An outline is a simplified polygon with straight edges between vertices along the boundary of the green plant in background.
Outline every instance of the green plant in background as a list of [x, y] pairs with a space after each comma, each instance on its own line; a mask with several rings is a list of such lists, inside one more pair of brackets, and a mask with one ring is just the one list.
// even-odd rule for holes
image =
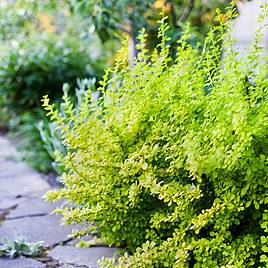
[[33, 257], [42, 256], [44, 253], [45, 249], [42, 241], [39, 241], [35, 243], [30, 243], [23, 239], [19, 239], [11, 240], [6, 239], [2, 241], [4, 242], [0, 244], [0, 256], [6, 256], [11, 258], [15, 258], [19, 256]]
[[[100, 77], [105, 63], [110, 52], [102, 51], [102, 46], [88, 20], [84, 20], [70, 13], [67, 5], [65, 1], [60, 1], [48, 0], [44, 1], [30, 0], [19, 0], [15, 1], [3, 0], [0, 5], [0, 40], [2, 40], [0, 48], [1, 67], [0, 72], [0, 92], [3, 97], [2, 103], [7, 104], [18, 103], [22, 106], [24, 110], [28, 110], [30, 106], [36, 106], [42, 96], [48, 93], [60, 96], [63, 83], [75, 84], [76, 79], [93, 76]], [[20, 105], [14, 107], [13, 111], [18, 109]], [[33, 95], [32, 99], [27, 95]]]
[[12, 1], [2, 0], [0, 4], [0, 41], [12, 39], [19, 36], [24, 36], [28, 34], [32, 30], [29, 22], [32, 22], [34, 19], [34, 15], [36, 11], [36, 8], [32, 1]]
[[132, 1], [118, 0], [107, 1], [69, 0], [70, 4], [74, 11], [84, 15], [91, 19], [96, 27], [96, 30], [104, 41], [114, 35], [114, 31], [118, 30], [128, 33], [135, 38], [138, 34], [140, 29], [145, 26], [149, 31], [156, 28], [155, 23], [159, 16], [159, 10], [164, 9], [169, 16], [169, 20], [171, 28], [179, 28], [180, 24], [190, 19], [190, 21], [202, 31], [202, 29], [206, 31], [215, 23], [213, 19], [216, 15], [216, 8], [222, 8], [227, 7], [232, 1], [211, 1], [189, 0], [136, 0]]
[[[224, 18], [232, 18], [232, 10], [218, 15], [220, 25], [212, 29], [205, 40], [204, 48], [201, 52], [187, 42], [189, 35], [187, 30], [178, 42], [176, 63], [171, 65], [169, 39], [165, 34], [169, 27], [162, 19], [158, 35], [162, 41], [151, 54], [146, 47], [146, 34], [144, 29], [139, 38], [139, 53], [132, 68], [127, 64], [127, 52], [121, 52], [122, 56], [113, 69], [108, 70], [101, 83], [102, 96], [95, 105], [90, 94], [85, 95], [77, 113], [69, 97], [64, 95], [63, 100], [64, 114], [59, 112], [46, 96], [43, 100], [45, 109], [61, 134], [68, 154], [62, 159], [65, 171], [62, 177], [65, 188], [47, 192], [46, 199], [55, 201], [64, 198], [72, 201], [74, 205], [59, 208], [54, 211], [63, 215], [63, 224], [93, 224], [75, 233], [86, 234], [97, 228], [104, 242], [127, 248], [130, 252], [122, 257], [102, 260], [103, 267], [263, 267], [267, 265], [268, 141], [268, 94], [267, 63], [262, 61], [262, 54], [258, 44], [262, 34], [258, 30], [253, 50], [242, 58], [232, 47], [233, 42], [230, 31], [226, 36], [226, 28], [231, 28]], [[264, 14], [268, 14], [268, 7], [264, 5]], [[225, 57], [221, 58], [223, 47]]]
[[[87, 47], [90, 53], [90, 58], [95, 59], [100, 56], [105, 62], [107, 56], [113, 51], [112, 47], [110, 47], [111, 52], [106, 51], [102, 49], [102, 45], [94, 32], [94, 28], [90, 21], [70, 13], [68, 4], [62, 0], [57, 1], [53, 0], [46, 0], [42, 1], [34, 0], [2, 0], [0, 4], [0, 40], [5, 42], [8, 41], [13, 43], [16, 41], [26, 38], [34, 34], [50, 33], [59, 34], [64, 32], [84, 42], [85, 47]], [[102, 62], [98, 62], [100, 65]]]
[[[5, 113], [3, 109], [0, 109], [0, 130], [5, 129], [6, 127], [6, 122], [8, 121], [8, 117]], [[3, 95], [0, 95], [0, 108], [3, 104]]]
[[68, 6], [62, 1], [46, 0], [42, 1], [34, 0], [2, 0], [0, 4], [0, 40], [3, 41], [15, 39], [22, 38], [29, 35], [33, 32], [61, 32], [69, 28], [74, 22], [75, 18], [77, 25], [80, 29], [80, 32], [85, 30], [80, 28], [81, 25], [81, 19], [80, 22], [74, 16], [70, 16], [67, 11]]
[[[37, 122], [35, 126], [39, 133], [41, 140], [40, 138], [40, 142], [42, 145], [42, 150], [44, 150], [48, 156], [47, 159], [49, 159], [49, 169], [47, 166], [46, 171], [47, 171], [51, 168], [56, 174], [60, 175], [63, 171], [63, 167], [57, 162], [56, 161], [57, 152], [61, 152], [61, 156], [66, 154], [66, 150], [64, 146], [62, 145], [61, 141], [61, 137], [59, 133], [56, 129], [54, 124], [50, 121], [49, 123], [44, 120], [41, 120]], [[32, 162], [36, 162], [32, 158]], [[38, 155], [37, 151], [35, 154]]]
[[90, 56], [85, 49], [82, 44], [78, 39], [69, 35], [41, 34], [43, 35], [34, 35], [14, 42], [13, 44], [7, 43], [5, 47], [2, 47], [0, 73], [0, 93], [3, 97], [3, 101], [10, 111], [18, 113], [40, 106], [39, 101], [44, 94], [50, 94], [54, 100], [61, 95], [61, 89], [64, 82], [68, 83], [74, 87], [76, 83], [77, 78], [81, 78], [95, 76], [96, 68], [93, 67], [94, 64], [90, 61]]

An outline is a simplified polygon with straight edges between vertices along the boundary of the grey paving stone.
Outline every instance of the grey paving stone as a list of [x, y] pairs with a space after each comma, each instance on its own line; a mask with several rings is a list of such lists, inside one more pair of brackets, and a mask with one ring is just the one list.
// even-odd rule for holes
[[21, 217], [37, 215], [46, 214], [50, 214], [56, 206], [55, 204], [48, 202], [42, 199], [41, 195], [39, 198], [31, 198], [23, 200], [19, 203], [18, 204], [16, 208], [10, 212], [8, 216], [6, 217], [7, 219]]
[[35, 260], [27, 258], [22, 257], [14, 259], [0, 257], [0, 268], [43, 268], [47, 267], [43, 264]]
[[33, 174], [25, 175], [25, 177], [22, 173], [20, 177], [12, 177], [8, 179], [1, 180], [1, 192], [7, 195], [13, 196], [24, 195], [28, 195], [34, 192], [38, 192], [45, 191], [49, 189], [49, 186], [47, 182], [38, 174]]
[[[1, 160], [0, 158], [0, 179], [4, 179], [9, 178], [12, 176], [18, 177], [22, 175], [23, 174], [31, 174], [35, 173], [33, 170], [24, 163], [23, 162], [13, 161]], [[1, 156], [1, 151], [0, 154]]]
[[[76, 268], [78, 267], [71, 264], [62, 264], [57, 268]], [[80, 265], [80, 267], [81, 267], [81, 266]]]
[[66, 226], [60, 225], [60, 217], [55, 215], [47, 215], [45, 216], [29, 217], [17, 219], [9, 220], [5, 220], [0, 226], [0, 233], [2, 238], [14, 239], [20, 237], [24, 238], [30, 242], [44, 241], [46, 246], [52, 246], [58, 243], [63, 242], [69, 240], [69, 237], [67, 237], [72, 231], [72, 226]]
[[6, 137], [2, 136], [0, 136], [0, 159], [6, 159], [8, 157], [12, 156], [16, 156], [17, 154], [15, 147]]
[[78, 248], [70, 246], [56, 246], [49, 254], [52, 258], [58, 260], [60, 263], [71, 264], [78, 266], [84, 266], [92, 268], [99, 267], [97, 264], [97, 260], [101, 258], [102, 256], [107, 257], [113, 257], [114, 252], [118, 249], [114, 248], [104, 247]]
[[0, 211], [10, 209], [15, 207], [22, 202], [24, 202], [20, 199], [22, 198], [16, 198], [8, 196], [5, 197], [5, 198], [1, 196], [1, 191], [0, 194]]

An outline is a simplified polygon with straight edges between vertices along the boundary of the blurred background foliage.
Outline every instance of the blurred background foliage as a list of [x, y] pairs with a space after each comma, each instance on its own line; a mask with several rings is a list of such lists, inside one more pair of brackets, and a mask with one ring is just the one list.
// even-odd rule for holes
[[[59, 144], [59, 138], [46, 120], [40, 104], [41, 97], [47, 94], [56, 104], [62, 93], [62, 87], [65, 82], [71, 85], [72, 89], [76, 87], [78, 79], [88, 78], [86, 79], [96, 78], [94, 87], [98, 87], [98, 82], [103, 74], [103, 70], [113, 63], [118, 54], [117, 50], [121, 45], [122, 39], [128, 39], [129, 55], [129, 61], [132, 65], [136, 51], [136, 38], [140, 29], [144, 27], [148, 33], [149, 38], [148, 49], [152, 48], [158, 42], [157, 31], [157, 24], [162, 10], [169, 18], [170, 29], [168, 33], [170, 37], [170, 45], [175, 48], [177, 40], [180, 36], [186, 24], [191, 24], [190, 41], [195, 44], [201, 42], [210, 28], [217, 23], [215, 19], [217, 8], [223, 9], [229, 5], [231, 1], [215, 0], [76, 0], [0, 0], [0, 124], [0, 128], [7, 127], [11, 130], [12, 136], [19, 140], [19, 148], [22, 152], [23, 159], [27, 161], [35, 168], [45, 173], [52, 171], [59, 173], [59, 168], [52, 165], [54, 155], [51, 151], [55, 144]], [[75, 95], [75, 89], [71, 94]]]
[[136, 38], [141, 28], [145, 28], [148, 33], [150, 42], [149, 47], [153, 47], [158, 43], [157, 30], [157, 22], [160, 18], [160, 14], [162, 9], [169, 18], [170, 29], [168, 34], [171, 38], [170, 42], [173, 47], [176, 43], [176, 40], [180, 37], [185, 23], [189, 23], [192, 27], [191, 38], [193, 42], [202, 41], [208, 31], [216, 22], [215, 17], [218, 15], [216, 11], [218, 8], [222, 10], [230, 5], [231, 0], [130, 0], [78, 0], [69, 0], [72, 13], [80, 14], [89, 20], [95, 28], [96, 32], [102, 41], [105, 42], [118, 35], [126, 34], [130, 40], [130, 57], [136, 56], [135, 45], [137, 42]]
[[101, 70], [97, 60], [93, 61], [90, 57], [90, 54], [78, 38], [67, 33], [57, 34], [51, 33], [33, 34], [22, 39], [14, 40], [3, 45], [0, 60], [1, 60], [0, 75], [0, 92], [4, 95], [5, 101], [5, 106], [8, 106], [8, 112], [16, 112], [16, 114], [26, 110], [40, 106], [40, 99], [45, 95], [50, 95], [54, 100], [61, 96], [61, 90], [63, 83], [67, 82], [73, 86], [75, 86], [77, 78], [92, 77], [100, 75]]
[[0, 71], [0, 92], [5, 98], [4, 104], [15, 105], [11, 111], [21, 112], [21, 109], [26, 110], [39, 106], [40, 100], [44, 94], [49, 94], [54, 99], [60, 96], [63, 83], [65, 82], [75, 85], [77, 78], [92, 77], [101, 77], [106, 61], [100, 42], [97, 36], [93, 33], [89, 23], [70, 13], [68, 8], [63, 1], [52, 1], [21, 0], [17, 1], [5, 1], [1, 2], [0, 15], [0, 22], [1, 26], [0, 33], [1, 38], [0, 57], [1, 62]]
[[[69, 83], [74, 90], [78, 79], [94, 77], [101, 78], [108, 59], [116, 48], [112, 42], [108, 42], [110, 46], [109, 50], [104, 48], [100, 39], [92, 29], [90, 22], [71, 12], [66, 1], [4, 0], [0, 2], [0, 105], [0, 128], [9, 127], [11, 138], [15, 138], [23, 159], [27, 161], [35, 168], [42, 172], [59, 171], [52, 164], [53, 160], [42, 139], [46, 131], [41, 132], [40, 122], [43, 122], [42, 130], [51, 130], [40, 104], [40, 99], [47, 94], [55, 101], [62, 96], [62, 88], [64, 83]], [[57, 142], [57, 135], [52, 136]]]

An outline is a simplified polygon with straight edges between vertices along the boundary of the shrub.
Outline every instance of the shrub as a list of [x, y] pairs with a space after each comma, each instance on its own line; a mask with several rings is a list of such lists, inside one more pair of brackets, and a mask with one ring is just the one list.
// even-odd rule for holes
[[28, 110], [40, 106], [39, 101], [44, 94], [49, 94], [54, 100], [61, 95], [63, 82], [69, 83], [73, 88], [76, 84], [77, 78], [81, 78], [95, 76], [95, 72], [99, 73], [90, 60], [90, 56], [80, 39], [66, 34], [42, 33], [41, 34], [34, 34], [29, 37], [6, 43], [0, 56], [1, 63], [0, 70], [0, 94], [3, 95], [3, 102], [10, 112], [14, 111], [18, 114], [22, 111]]
[[[194, 48], [186, 42], [188, 35], [186, 31], [179, 43], [174, 65], [169, 55], [168, 38], [164, 35], [168, 27], [163, 21], [158, 32], [162, 42], [151, 55], [146, 49], [146, 34], [142, 31], [136, 63], [133, 68], [128, 67], [125, 56], [108, 72], [101, 83], [102, 96], [97, 104], [92, 103], [90, 94], [86, 94], [77, 114], [67, 94], [63, 98], [65, 113], [60, 115], [46, 96], [43, 101], [48, 114], [61, 132], [68, 153], [64, 159], [65, 173], [62, 178], [66, 187], [47, 193], [47, 200], [70, 199], [74, 205], [58, 208], [55, 212], [63, 214], [63, 223], [94, 223], [104, 242], [127, 248], [129, 252], [118, 259], [103, 260], [103, 266], [134, 267], [265, 267], [268, 262], [267, 256], [268, 150], [268, 94], [267, 63], [263, 62], [258, 44], [262, 33], [257, 32], [254, 48], [246, 57], [240, 57], [232, 48], [233, 41], [230, 34], [225, 35], [223, 31], [231, 25], [224, 22], [223, 15], [219, 14], [220, 26], [211, 30], [206, 39], [203, 51]], [[93, 227], [89, 226], [76, 234], [91, 232]], [[221, 59], [223, 46], [226, 55]], [[231, 16], [229, 11], [224, 18]]]

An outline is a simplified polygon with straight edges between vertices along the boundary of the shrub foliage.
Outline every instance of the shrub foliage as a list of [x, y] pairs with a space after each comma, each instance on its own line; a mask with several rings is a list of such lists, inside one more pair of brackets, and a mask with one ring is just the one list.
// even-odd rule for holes
[[82, 43], [79, 39], [66, 34], [42, 33], [44, 34], [34, 34], [24, 38], [5, 43], [1, 48], [1, 52], [0, 57], [1, 61], [0, 74], [0, 93], [3, 97], [3, 104], [10, 111], [14, 111], [18, 112], [28, 110], [40, 106], [40, 100], [44, 94], [49, 94], [54, 99], [61, 96], [62, 92], [62, 86], [65, 82], [70, 83], [74, 88], [77, 78], [82, 78], [95, 75], [89, 55]]
[[[246, 57], [240, 57], [232, 48], [232, 37], [224, 31], [230, 27], [219, 14], [220, 25], [209, 32], [202, 52], [187, 43], [188, 36], [187, 31], [178, 42], [177, 56], [173, 64], [169, 54], [168, 38], [164, 35], [168, 27], [162, 19], [159, 30], [160, 43], [152, 54], [146, 50], [146, 35], [143, 30], [140, 36], [139, 52], [134, 68], [127, 67], [127, 57], [122, 56], [113, 69], [107, 71], [101, 84], [102, 96], [96, 104], [89, 93], [83, 99], [78, 111], [75, 111], [68, 96], [63, 96], [64, 113], [59, 114], [46, 96], [43, 101], [46, 110], [61, 132], [68, 153], [63, 162], [66, 171], [63, 176], [64, 188], [46, 193], [48, 200], [67, 198], [76, 205], [58, 208], [56, 212], [63, 214], [65, 223], [93, 223], [106, 243], [127, 248], [129, 252], [118, 258], [118, 262], [113, 258], [102, 261], [104, 267], [263, 267], [267, 264], [268, 198], [267, 194], [268, 182], [268, 92], [267, 63], [261, 61], [261, 50], [258, 45], [262, 32], [257, 32], [254, 47]], [[77, 234], [89, 233], [93, 227], [82, 229]], [[224, 58], [220, 57], [225, 46]]]

